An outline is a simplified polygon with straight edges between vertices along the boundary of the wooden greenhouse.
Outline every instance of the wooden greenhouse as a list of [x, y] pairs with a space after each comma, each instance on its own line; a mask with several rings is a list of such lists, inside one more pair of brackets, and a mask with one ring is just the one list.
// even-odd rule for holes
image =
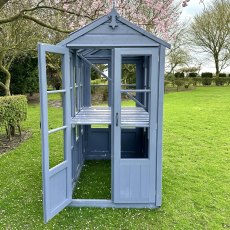
[[[165, 48], [170, 48], [169, 44], [119, 16], [114, 8], [109, 14], [104, 16], [82, 28], [72, 33], [65, 39], [56, 45], [38, 44], [40, 87], [43, 171], [43, 192], [44, 218], [46, 222], [67, 206], [84, 207], [144, 208], [155, 208], [161, 206], [162, 198], [162, 130]], [[105, 160], [111, 160], [111, 199], [74, 199], [72, 195], [84, 165], [85, 160]], [[62, 84], [60, 89], [51, 91], [47, 85], [47, 53], [58, 54], [61, 58], [61, 64]], [[92, 106], [92, 87], [91, 81], [92, 69], [106, 79], [107, 85], [108, 101], [106, 106]], [[62, 95], [63, 122], [59, 127], [50, 127], [48, 99], [56, 94]], [[53, 167], [50, 166], [50, 144], [49, 137], [58, 132], [64, 133], [62, 141], [58, 138], [55, 142], [63, 144], [63, 160]], [[123, 80], [123, 69], [124, 65], [132, 65], [135, 73], [133, 85], [125, 84]], [[125, 107], [122, 98], [130, 98], [133, 102], [132, 106]], [[102, 71], [99, 65], [104, 65], [108, 71]]]

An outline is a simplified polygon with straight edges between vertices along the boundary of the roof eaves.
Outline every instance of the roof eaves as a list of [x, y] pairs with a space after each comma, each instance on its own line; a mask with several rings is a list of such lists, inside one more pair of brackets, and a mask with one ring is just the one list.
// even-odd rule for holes
[[141, 33], [147, 37], [164, 46], [170, 49], [171, 47], [171, 45], [165, 41], [159, 38], [148, 32], [136, 25], [127, 20], [120, 16], [116, 19], [128, 26], [140, 33]]

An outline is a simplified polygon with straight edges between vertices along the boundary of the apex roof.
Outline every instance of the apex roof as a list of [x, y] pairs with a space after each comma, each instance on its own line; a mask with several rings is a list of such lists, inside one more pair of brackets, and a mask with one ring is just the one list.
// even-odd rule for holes
[[114, 8], [113, 8], [111, 12], [106, 15], [75, 31], [70, 34], [69, 37], [58, 43], [58, 45], [70, 47], [122, 47], [139, 46], [143, 47], [150, 46], [157, 46], [162, 45], [170, 49], [170, 44], [163, 40], [146, 31], [138, 26], [132, 23], [120, 16]]

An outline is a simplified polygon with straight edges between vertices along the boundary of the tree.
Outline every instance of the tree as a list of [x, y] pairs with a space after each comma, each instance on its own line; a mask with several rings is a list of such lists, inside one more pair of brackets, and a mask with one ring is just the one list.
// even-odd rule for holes
[[[4, 90], [6, 95], [10, 95], [10, 87], [11, 75], [9, 70], [12, 62], [17, 56], [30, 50], [35, 50], [37, 41], [55, 43], [63, 39], [65, 34], [79, 28], [110, 11], [111, 7], [111, 2], [107, 0], [94, 1], [78, 0], [68, 0], [64, 1], [58, 0], [47, 0], [33, 1], [27, 0], [23, 1], [15, 0], [10, 1], [0, 1], [0, 70], [4, 75], [2, 78], [0, 75], [0, 85]], [[145, 29], [158, 35], [167, 40], [172, 39], [175, 33], [177, 27], [177, 23], [180, 14], [179, 5], [174, 3], [174, 0], [147, 0], [143, 1], [125, 0], [117, 0], [116, 7], [120, 14], [135, 23], [141, 26]]]
[[185, 48], [177, 47], [175, 47], [173, 46], [168, 55], [168, 61], [170, 69], [169, 73], [173, 73], [176, 67], [186, 65], [188, 65], [189, 59], [189, 55]]
[[214, 61], [216, 70], [216, 76], [218, 77], [221, 70], [225, 68], [229, 65], [230, 55], [230, 2], [227, 0], [216, 0], [206, 9], [204, 9], [202, 13], [194, 18], [194, 21], [191, 26], [190, 33], [190, 43], [200, 48], [212, 57]]
[[177, 33], [174, 37], [173, 41], [171, 43], [171, 48], [168, 52], [166, 58], [167, 64], [168, 74], [173, 74], [175, 69], [179, 67], [187, 66], [191, 58], [188, 51], [188, 47], [187, 46], [185, 37], [187, 28], [186, 27], [186, 23], [180, 23], [180, 28]]
[[[0, 25], [21, 19], [35, 22], [41, 26], [61, 32], [68, 33], [105, 14], [111, 9], [111, 0], [101, 0], [97, 1], [81, 0], [68, 0], [64, 1], [58, 0], [25, 1], [14, 0], [10, 1], [4, 1], [0, 2], [0, 11], [1, 11], [10, 6], [15, 9], [13, 13], [5, 16], [0, 14]], [[156, 34], [168, 40], [172, 35], [172, 31], [176, 29], [177, 22], [180, 14], [179, 4], [175, 4], [176, 0], [147, 0], [143, 1], [125, 0], [117, 0], [116, 7], [120, 14], [131, 21]], [[59, 14], [59, 20], [56, 19]]]
[[[31, 24], [24, 20], [17, 20], [7, 24], [1, 25], [0, 32], [0, 86], [4, 91], [5, 95], [11, 95], [10, 91], [11, 75], [10, 69], [11, 65], [15, 58], [28, 52], [35, 51], [35, 49], [38, 39], [42, 39], [45, 34], [41, 31], [42, 27], [38, 26], [35, 24]], [[9, 8], [7, 9], [1, 13], [8, 14], [12, 13], [13, 9]]]

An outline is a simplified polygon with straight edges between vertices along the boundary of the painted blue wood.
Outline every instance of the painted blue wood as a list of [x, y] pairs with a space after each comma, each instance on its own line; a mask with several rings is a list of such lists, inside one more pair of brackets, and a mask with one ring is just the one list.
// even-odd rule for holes
[[[160, 206], [162, 201], [162, 124], [163, 110], [164, 66], [165, 48], [170, 48], [169, 44], [123, 18], [113, 9], [111, 13], [102, 17], [79, 30], [74, 32], [56, 46], [39, 44], [39, 62], [42, 130], [44, 213], [44, 217], [46, 222], [67, 205], [78, 207], [147, 208], [155, 208]], [[74, 122], [76, 112], [82, 111], [90, 105], [90, 67], [84, 58], [93, 63], [108, 63], [109, 76], [112, 80], [109, 84], [109, 105], [111, 105], [111, 113], [107, 114], [112, 119], [108, 119], [109, 129], [91, 129], [90, 124], [92, 117], [85, 124]], [[76, 184], [82, 169], [85, 159], [108, 159], [111, 158], [111, 194], [111, 200], [76, 200], [71, 198], [72, 190]], [[144, 105], [147, 109], [148, 122], [139, 122], [136, 129], [127, 128], [136, 116], [121, 116], [121, 66], [125, 63], [137, 64], [136, 89], [143, 89], [136, 92], [137, 106]], [[62, 90], [48, 92], [46, 87], [45, 52], [49, 52], [63, 54], [63, 72], [65, 76]], [[57, 127], [52, 130], [48, 130], [47, 101], [47, 94], [62, 93], [64, 97], [64, 122], [63, 127]], [[63, 162], [49, 170], [48, 135], [59, 130], [64, 130], [65, 158]], [[84, 56], [83, 60], [77, 56], [77, 52]], [[147, 118], [139, 116], [141, 120]]]
[[152, 181], [151, 186], [151, 190], [154, 195], [150, 197], [150, 202], [155, 202], [156, 200], [156, 160], [157, 138], [157, 115], [158, 93], [158, 87], [159, 65], [159, 49], [157, 48], [153, 48], [152, 50], [151, 48], [152, 54], [150, 58], [149, 69], [149, 77], [151, 93], [149, 95], [149, 110], [148, 110], [150, 114], [149, 141], [149, 154], [150, 152], [149, 159], [151, 163], [150, 172], [150, 173]]
[[[59, 212], [71, 202], [72, 187], [71, 186], [71, 145], [70, 141], [71, 129], [70, 116], [71, 118], [70, 107], [71, 109], [70, 100], [70, 82], [69, 77], [70, 65], [70, 61], [69, 50], [63, 47], [45, 44], [38, 44], [39, 72], [40, 89], [41, 111], [41, 120], [42, 142], [42, 159], [43, 191], [44, 222], [46, 222]], [[49, 169], [49, 145], [48, 114], [47, 91], [46, 61], [46, 53], [50, 52], [63, 55], [62, 62], [62, 70], [64, 82], [63, 87], [64, 91], [64, 118], [63, 116], [64, 124], [64, 150], [65, 158], [64, 162], [63, 162], [51, 169]], [[51, 132], [59, 131], [59, 129], [55, 129]]]
[[[157, 111], [156, 107], [157, 103], [157, 93], [151, 91], [157, 91], [158, 87], [158, 49], [156, 48], [149, 49], [141, 48], [129, 49], [128, 47], [123, 49], [115, 49], [114, 60], [115, 60], [114, 67], [114, 97], [113, 102], [114, 110], [112, 115], [113, 117], [113, 130], [114, 146], [113, 152], [114, 156], [114, 182], [113, 186], [114, 192], [114, 197], [113, 199], [114, 203], [155, 203], [156, 165], [156, 133]], [[149, 62], [150, 76], [150, 85], [151, 89], [149, 111], [150, 111], [149, 144], [149, 155], [148, 159], [121, 159], [121, 123], [120, 119], [121, 113], [121, 70], [122, 56], [126, 55], [149, 56], [150, 64]], [[141, 189], [147, 190], [147, 195], [143, 193]], [[146, 175], [142, 173], [146, 171]], [[140, 188], [142, 184], [143, 188]], [[136, 180], [135, 178], [140, 178]]]
[[89, 35], [87, 34], [81, 37], [80, 37], [76, 40], [69, 42], [66, 46], [70, 48], [81, 48], [98, 47], [102, 48], [113, 47], [146, 47], [159, 46], [159, 44], [153, 41], [149, 38], [141, 34], [133, 35], [128, 35], [130, 34], [124, 35], [115, 34], [113, 35]]
[[153, 209], [157, 208], [154, 203], [131, 203], [129, 204], [115, 203], [111, 200], [99, 199], [73, 199], [70, 205], [68, 206], [73, 207], [89, 207], [108, 208], [144, 208]]
[[157, 131], [157, 156], [156, 161], [157, 159], [156, 170], [156, 187], [157, 185], [156, 192], [156, 206], [161, 206], [162, 200], [162, 145], [163, 139], [162, 141], [163, 117], [163, 107], [164, 87], [164, 79], [165, 59], [165, 47], [161, 46], [160, 45], [159, 56], [159, 73], [158, 80], [159, 78], [158, 97], [158, 107], [157, 109], [158, 113], [157, 117], [158, 121], [157, 122], [158, 126]]
[[[74, 32], [66, 39], [57, 44], [63, 46], [69, 46], [70, 48], [70, 43], [75, 44], [71, 46], [74, 47], [80, 47], [81, 42], [85, 42], [81, 39], [85, 38], [86, 43], [88, 43], [89, 44], [84, 47], [90, 47], [88, 46], [94, 47], [95, 42], [94, 44], [93, 37], [95, 40], [96, 36], [92, 36], [86, 39], [86, 36], [90, 35], [88, 34], [90, 33], [96, 35], [96, 34], [103, 35], [102, 38], [106, 33], [113, 34], [114, 34], [114, 36], [121, 34], [116, 39], [124, 37], [125, 30], [127, 32], [126, 35], [131, 34], [136, 34], [135, 31], [136, 31], [141, 35], [147, 39], [141, 43], [136, 44], [136, 46], [142, 47], [147, 45], [145, 43], [149, 38], [152, 42], [153, 46], [160, 44], [168, 48], [170, 48], [170, 44], [169, 44], [161, 39], [146, 31], [142, 29], [136, 25], [130, 22], [123, 18], [116, 12], [116, 23], [120, 23], [116, 28], [112, 28], [107, 24], [108, 25], [108, 29], [106, 30], [104, 23], [109, 22], [111, 22], [110, 17], [114, 15], [114, 8], [110, 13], [84, 27], [81, 29]], [[114, 43], [112, 43], [117, 41], [110, 42], [105, 40], [101, 45], [103, 47], [107, 46], [102, 44], [104, 43], [108, 43], [107, 47], [114, 47]], [[119, 41], [121, 42], [120, 44], [126, 44], [125, 42]], [[118, 44], [117, 48], [122, 46]], [[113, 35], [109, 37], [112, 39]], [[118, 32], [115, 31], [118, 29]], [[124, 29], [121, 28], [124, 27]], [[132, 42], [131, 39], [130, 42]], [[90, 39], [92, 40], [87, 40]], [[77, 45], [79, 44], [80, 46]]]
[[142, 34], [151, 39], [155, 42], [164, 46], [168, 48], [171, 48], [171, 45], [163, 40], [157, 37], [141, 28], [125, 19], [121, 17], [118, 17], [118, 20], [128, 26], [132, 28]]
[[126, 34], [132, 35], [136, 35], [140, 34], [139, 32], [124, 24], [120, 22], [117, 23], [117, 28], [113, 29], [109, 26], [111, 24], [108, 22], [102, 24], [96, 28], [88, 32], [87, 34], [92, 35], [128, 35]]

